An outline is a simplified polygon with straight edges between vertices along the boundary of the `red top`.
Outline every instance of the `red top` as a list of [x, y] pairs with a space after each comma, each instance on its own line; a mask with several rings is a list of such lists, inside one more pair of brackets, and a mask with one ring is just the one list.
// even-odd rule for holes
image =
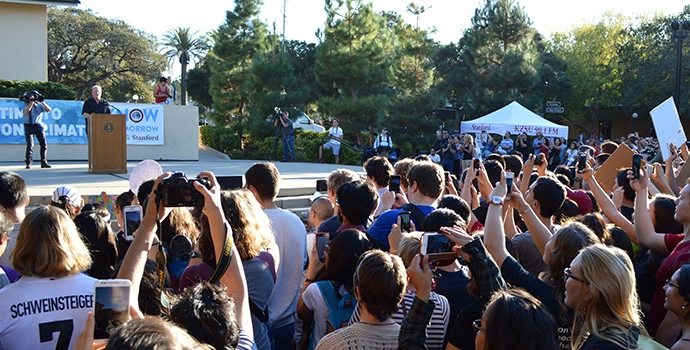
[[[156, 94], [159, 95], [165, 94], [168, 93], [168, 89], [167, 85], [166, 85], [164, 90], [161, 90], [160, 84], [156, 84], [157, 88]], [[166, 96], [164, 97], [155, 97], [155, 103], [161, 103], [166, 101], [168, 97]]]
[[666, 310], [663, 305], [665, 298], [665, 293], [663, 289], [666, 279], [670, 279], [675, 272], [683, 265], [690, 262], [690, 241], [681, 241], [685, 238], [683, 234], [666, 234], [664, 238], [667, 248], [672, 251], [660, 267], [656, 275], [656, 291], [652, 301], [650, 317], [650, 328], [649, 326], [650, 335], [655, 336], [658, 328], [665, 316]]

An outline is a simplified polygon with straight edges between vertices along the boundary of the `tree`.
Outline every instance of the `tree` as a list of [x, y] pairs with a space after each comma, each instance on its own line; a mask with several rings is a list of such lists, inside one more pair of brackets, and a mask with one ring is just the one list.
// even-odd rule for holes
[[210, 63], [203, 61], [194, 68], [189, 70], [187, 76], [187, 91], [190, 98], [198, 105], [208, 109], [212, 108], [213, 98], [210, 92], [210, 79], [211, 74]]
[[109, 20], [95, 15], [89, 10], [49, 7], [47, 13], [48, 71], [49, 81], [62, 83], [74, 89], [80, 99], [90, 95], [92, 86], [98, 84], [102, 86], [106, 98], [122, 101], [129, 100], [133, 94], [141, 95], [141, 101], [152, 101], [151, 86], [161, 71], [165, 70], [165, 58], [157, 52], [155, 39], [142, 31], [133, 28], [121, 20]]
[[454, 80], [461, 81], [466, 85], [455, 88], [466, 112], [472, 116], [478, 116], [498, 109], [513, 101], [517, 101], [530, 109], [535, 110], [541, 103], [542, 81], [539, 73], [542, 58], [538, 48], [541, 37], [531, 26], [531, 21], [522, 8], [512, 0], [486, 0], [484, 7], [476, 9], [470, 28], [466, 30], [459, 43], [461, 54], [459, 61], [461, 64], [453, 74], [459, 74], [467, 78]]
[[624, 25], [628, 20], [625, 16], [607, 11], [597, 23], [585, 23], [580, 26], [573, 27], [569, 32], [554, 34], [550, 44], [554, 53], [566, 61], [567, 65], [566, 72], [572, 81], [575, 93], [563, 100], [563, 104], [569, 112], [562, 116], [575, 125], [588, 132], [592, 132], [596, 129], [597, 112], [604, 109], [619, 108], [624, 88], [619, 55], [618, 51], [628, 40]]
[[181, 104], [186, 106], [187, 100], [187, 68], [190, 58], [200, 60], [208, 49], [207, 40], [204, 35], [197, 36], [197, 32], [192, 32], [190, 27], [184, 28], [180, 27], [172, 29], [165, 33], [161, 45], [165, 51], [163, 53], [170, 62], [177, 57], [181, 65]]
[[244, 126], [245, 108], [249, 101], [249, 93], [245, 86], [248, 76], [252, 61], [256, 54], [266, 51], [265, 43], [267, 35], [267, 31], [265, 23], [258, 19], [260, 0], [235, 0], [236, 5], [233, 11], [227, 11], [226, 20], [215, 33], [215, 43], [209, 59], [212, 74], [210, 79], [215, 119], [229, 123], [238, 135], [242, 134]]
[[[631, 26], [625, 29], [628, 40], [622, 45], [618, 51], [624, 88], [622, 93], [621, 104], [630, 111], [647, 112], [674, 94], [677, 45], [676, 39], [672, 39], [671, 21], [675, 19], [682, 21], [690, 18], [690, 6], [686, 6], [681, 13], [664, 16], [657, 13], [650, 17], [642, 17], [638, 19], [639, 25], [635, 27]], [[690, 66], [685, 62], [682, 67], [681, 78], [681, 95], [679, 101], [679, 114], [687, 116], [689, 111], [690, 91], [687, 87], [690, 80]], [[683, 58], [690, 56], [690, 48], [686, 41], [683, 47]]]
[[[397, 144], [412, 144], [412, 154], [417, 154], [417, 145], [425, 149], [427, 144], [434, 143], [431, 138], [440, 123], [434, 123], [430, 112], [444, 103], [442, 96], [433, 86], [433, 59], [438, 49], [437, 43], [429, 37], [429, 31], [420, 29], [404, 22], [400, 16], [393, 12], [384, 13], [388, 27], [395, 35], [397, 39], [393, 57], [392, 82], [395, 93], [388, 109], [388, 116], [383, 118], [395, 136]], [[419, 16], [425, 8], [413, 7], [413, 3], [408, 6], [408, 10]]]
[[386, 29], [384, 18], [373, 11], [371, 4], [364, 4], [359, 0], [326, 0], [327, 19], [325, 24], [324, 41], [317, 47], [316, 78], [324, 89], [334, 88], [338, 90], [334, 95], [321, 97], [319, 101], [319, 111], [329, 116], [339, 117], [343, 129], [355, 130], [358, 143], [363, 144], [361, 133], [362, 127], [368, 124], [370, 131], [380, 117], [385, 114], [389, 96], [392, 92], [389, 81], [391, 77], [391, 63], [389, 59], [394, 38]]

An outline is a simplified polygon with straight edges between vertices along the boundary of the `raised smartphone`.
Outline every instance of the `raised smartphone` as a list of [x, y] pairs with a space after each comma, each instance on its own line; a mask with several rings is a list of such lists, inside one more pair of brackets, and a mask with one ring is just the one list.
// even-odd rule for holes
[[131, 281], [122, 279], [115, 279], [111, 280], [99, 280], [94, 284], [93, 305], [93, 311], [95, 319], [94, 340], [96, 342], [103, 343], [107, 341], [112, 331], [120, 325], [128, 321], [129, 315]]
[[400, 187], [401, 179], [400, 175], [391, 175], [390, 178], [389, 186], [389, 190], [394, 192], [396, 193], [400, 193]]
[[506, 172], [505, 176], [506, 178], [507, 193], [511, 193], [514, 178], [514, 174], [511, 172]]
[[641, 166], [642, 156], [638, 154], [634, 154], [632, 158], [632, 168], [633, 174], [635, 179], [639, 179]]
[[411, 230], [410, 217], [411, 213], [406, 211], [404, 211], [397, 214], [400, 218], [401, 223], [400, 228], [402, 232], [410, 232]]
[[125, 239], [129, 241], [134, 240], [134, 233], [139, 227], [141, 223], [142, 217], [142, 207], [138, 205], [132, 206], [125, 206], [123, 209], [125, 225], [124, 227]]
[[317, 253], [319, 260], [323, 263], [325, 263], [325, 253], [327, 250], [327, 246], [329, 243], [329, 234], [327, 233], [316, 233], [316, 245]]
[[442, 234], [436, 233], [425, 233], [422, 240], [421, 254], [425, 255], [443, 253], [452, 253], [455, 243], [446, 236]]
[[327, 180], [323, 179], [321, 179], [316, 181], [316, 191], [320, 192], [321, 193], [326, 193], [328, 190], [327, 184]]

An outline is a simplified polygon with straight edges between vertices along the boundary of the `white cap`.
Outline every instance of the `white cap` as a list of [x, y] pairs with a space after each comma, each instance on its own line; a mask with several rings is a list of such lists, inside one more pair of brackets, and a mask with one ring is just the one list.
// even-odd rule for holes
[[154, 160], [150, 159], [146, 159], [137, 164], [130, 174], [129, 185], [130, 183], [130, 189], [135, 195], [138, 191], [138, 189], [141, 184], [147, 181], [156, 179], [163, 174], [163, 170], [159, 163]]
[[79, 207], [81, 204], [81, 195], [79, 191], [75, 188], [71, 186], [65, 185], [67, 186], [61, 186], [56, 189], [53, 193], [51, 199], [53, 202], [60, 203], [60, 196], [66, 196], [70, 204], [74, 207]]

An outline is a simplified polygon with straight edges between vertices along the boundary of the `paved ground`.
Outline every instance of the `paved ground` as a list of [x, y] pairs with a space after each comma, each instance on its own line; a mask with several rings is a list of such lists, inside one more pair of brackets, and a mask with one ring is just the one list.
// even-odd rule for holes
[[[128, 162], [128, 174], [88, 174], [88, 163], [84, 161], [50, 161], [53, 169], [41, 169], [38, 162], [30, 169], [25, 169], [24, 162], [0, 162], [0, 171], [13, 171], [19, 174], [27, 181], [32, 202], [36, 199], [42, 202], [51, 195], [56, 188], [61, 185], [71, 185], [79, 189], [83, 196], [96, 196], [104, 192], [110, 195], [117, 195], [129, 189], [129, 174], [139, 162]], [[199, 148], [199, 161], [159, 161], [163, 171], [182, 171], [189, 176], [194, 176], [203, 170], [211, 171], [218, 175], [242, 175], [248, 167], [259, 161], [247, 160], [230, 160], [221, 158], [213, 152]], [[287, 163], [275, 162], [277, 167], [281, 174], [280, 189], [303, 188], [315, 187], [316, 180], [325, 178], [330, 172], [338, 168], [343, 167], [362, 173], [363, 169], [357, 166], [338, 166], [331, 164], [297, 163]]]

